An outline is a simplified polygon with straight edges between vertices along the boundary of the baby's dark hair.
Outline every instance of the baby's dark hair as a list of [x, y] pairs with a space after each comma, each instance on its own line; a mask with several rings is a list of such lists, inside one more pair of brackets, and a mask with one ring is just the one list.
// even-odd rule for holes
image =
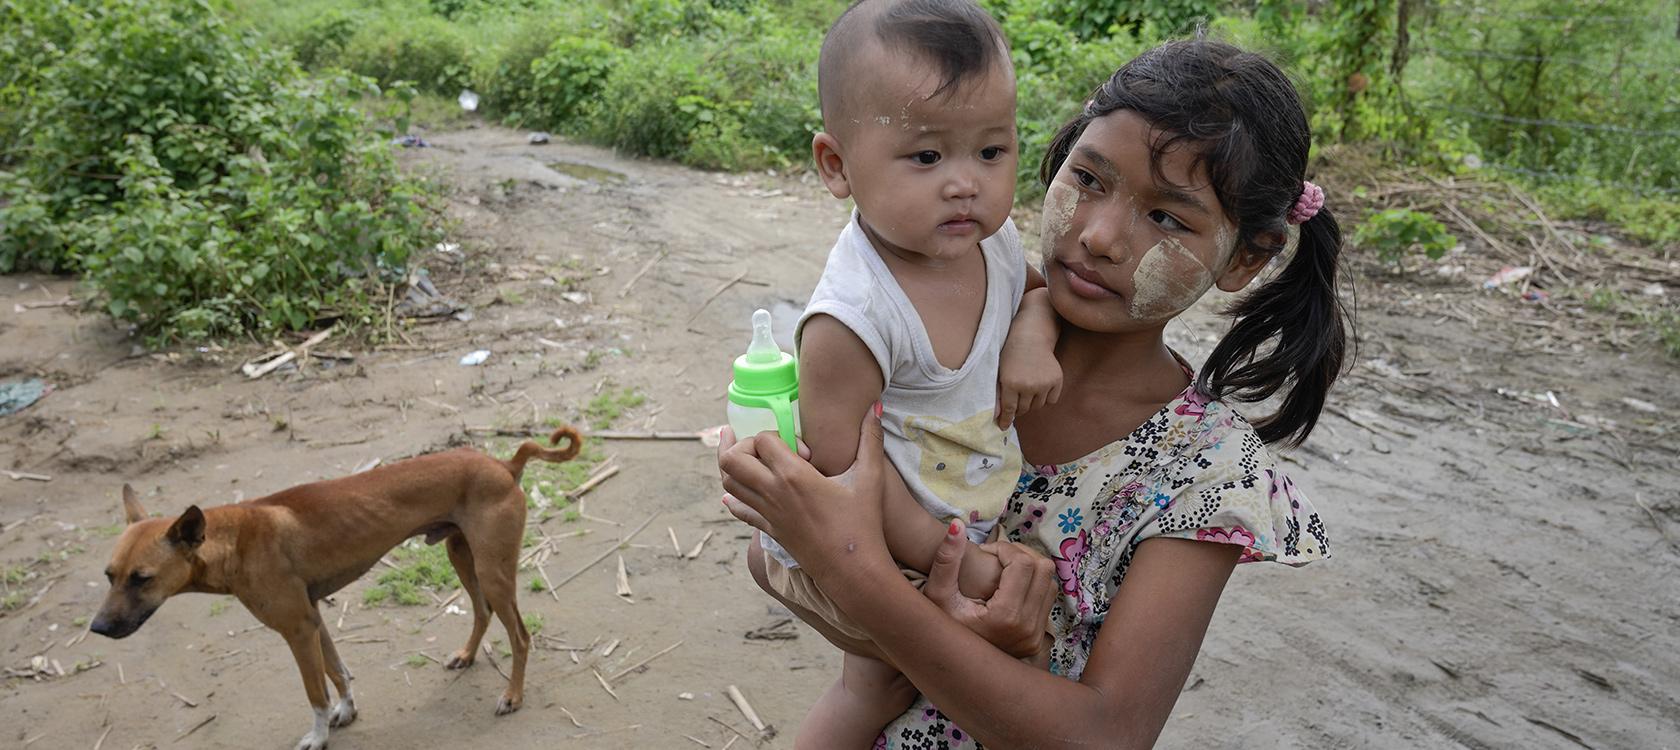
[[819, 98], [826, 127], [839, 124], [830, 119], [842, 116], [859, 84], [868, 85], [868, 76], [859, 70], [860, 51], [867, 51], [872, 40], [888, 50], [907, 52], [932, 64], [940, 73], [940, 83], [933, 96], [951, 95], [970, 79], [1009, 62], [1005, 37], [996, 20], [972, 0], [859, 0], [847, 8], [827, 32], [820, 51], [818, 74]]
[[[1271, 256], [1285, 251], [1286, 217], [1303, 192], [1311, 135], [1296, 88], [1267, 58], [1218, 41], [1198, 39], [1165, 43], [1128, 62], [1094, 92], [1085, 110], [1058, 131], [1041, 165], [1040, 177], [1048, 186], [1091, 120], [1121, 110], [1134, 111], [1160, 133], [1152, 146], [1152, 171], [1162, 181], [1161, 156], [1175, 147], [1193, 148], [1228, 218], [1237, 225], [1236, 251]], [[1232, 305], [1233, 325], [1212, 351], [1197, 380], [1197, 389], [1213, 398], [1258, 402], [1285, 390], [1278, 412], [1254, 423], [1262, 441], [1299, 445], [1311, 433], [1346, 357], [1348, 314], [1337, 291], [1337, 271], [1343, 236], [1331, 211], [1325, 207], [1301, 225], [1295, 253], [1279, 274]]]

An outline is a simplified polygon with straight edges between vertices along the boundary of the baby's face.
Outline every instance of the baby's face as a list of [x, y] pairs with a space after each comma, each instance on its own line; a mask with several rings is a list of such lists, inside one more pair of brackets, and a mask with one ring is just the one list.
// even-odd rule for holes
[[912, 262], [945, 262], [976, 250], [980, 240], [998, 231], [1012, 207], [1018, 157], [1015, 118], [1015, 83], [1011, 72], [1002, 66], [964, 81], [955, 93], [931, 96], [941, 80], [936, 70], [910, 55], [890, 52], [858, 98], [854, 119], [843, 144], [846, 178], [866, 229], [880, 249]]

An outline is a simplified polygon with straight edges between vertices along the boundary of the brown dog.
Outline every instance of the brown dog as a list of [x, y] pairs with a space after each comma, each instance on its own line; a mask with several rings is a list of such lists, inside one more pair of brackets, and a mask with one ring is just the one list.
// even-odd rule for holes
[[[136, 631], [167, 598], [182, 592], [233, 594], [261, 623], [281, 634], [290, 646], [314, 712], [314, 728], [298, 742], [297, 750], [319, 750], [327, 745], [329, 727], [345, 726], [357, 717], [348, 673], [321, 620], [316, 602], [362, 576], [389, 550], [409, 537], [424, 534], [428, 544], [446, 541], [448, 555], [472, 604], [475, 621], [466, 643], [446, 664], [452, 670], [472, 665], [493, 610], [507, 631], [513, 653], [511, 678], [495, 712], [502, 715], [520, 708], [530, 638], [517, 608], [517, 564], [526, 518], [526, 500], [518, 482], [528, 459], [563, 462], [576, 456], [581, 442], [577, 430], [566, 426], [549, 436], [552, 446], [567, 438], [565, 448], [547, 449], [527, 440], [507, 462], [465, 448], [425, 455], [344, 478], [308, 483], [255, 500], [203, 510], [193, 505], [175, 519], [148, 519], [131, 487], [122, 487], [127, 525], [105, 571], [112, 587], [90, 627], [93, 632], [120, 639]], [[341, 699], [329, 712], [326, 681], [331, 680]]]

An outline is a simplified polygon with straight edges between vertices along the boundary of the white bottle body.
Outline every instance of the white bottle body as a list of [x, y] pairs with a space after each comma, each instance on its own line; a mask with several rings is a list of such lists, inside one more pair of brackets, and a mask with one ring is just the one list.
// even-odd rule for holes
[[[727, 405], [727, 420], [737, 439], [741, 440], [765, 431], [780, 432], [774, 412], [768, 408], [743, 406], [730, 401]], [[798, 399], [793, 399], [790, 404], [796, 438], [802, 434], [798, 405]]]

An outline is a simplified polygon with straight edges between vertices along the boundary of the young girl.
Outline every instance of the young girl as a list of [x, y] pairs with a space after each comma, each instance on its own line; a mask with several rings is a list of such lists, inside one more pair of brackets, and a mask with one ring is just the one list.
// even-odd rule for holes
[[[879, 420], [867, 418], [854, 469], [838, 479], [826, 479], [772, 438], [725, 445], [720, 457], [728, 510], [780, 541], [924, 696], [877, 741], [877, 747], [1149, 747], [1158, 735], [1188, 675], [1227, 577], [1238, 562], [1269, 560], [1298, 565], [1328, 556], [1325, 526], [1264, 444], [1301, 442], [1310, 433], [1343, 361], [1345, 334], [1335, 275], [1342, 237], [1319, 188], [1304, 180], [1310, 137], [1298, 96], [1286, 77], [1266, 59], [1219, 42], [1197, 40], [1165, 44], [1128, 63], [1096, 91], [1082, 113], [1062, 128], [1045, 159], [1044, 275], [1063, 331], [1056, 352], [1064, 378], [1063, 398], [1016, 421], [1027, 467], [1000, 523], [1009, 540], [1048, 554], [1047, 560], [1001, 544], [1002, 582], [987, 602], [964, 599], [953, 585], [961, 551], [961, 525], [953, 523], [922, 593], [904, 582], [881, 540]], [[1285, 248], [1292, 225], [1299, 231], [1293, 253], [1279, 272], [1233, 306], [1234, 322], [1198, 375], [1163, 342], [1162, 329], [1212, 287], [1241, 291]], [[1227, 402], [1259, 400], [1282, 393], [1277, 411], [1250, 424]], [[1013, 657], [1032, 655], [1049, 614], [1049, 673]]]

